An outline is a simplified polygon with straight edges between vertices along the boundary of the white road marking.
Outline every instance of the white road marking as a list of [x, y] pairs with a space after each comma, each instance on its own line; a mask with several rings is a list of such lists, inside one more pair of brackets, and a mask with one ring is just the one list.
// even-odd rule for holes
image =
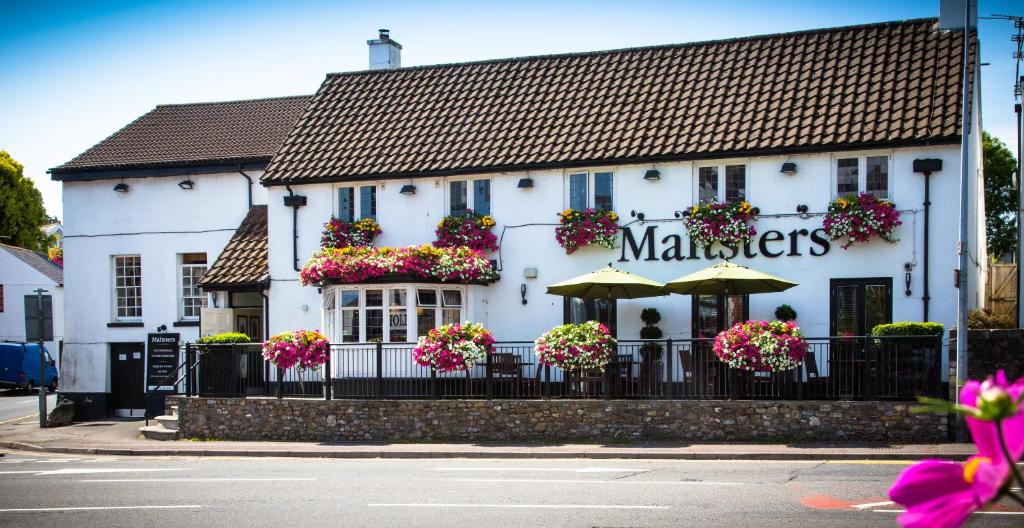
[[879, 502], [868, 503], [855, 505], [851, 507], [858, 509], [864, 509], [873, 508], [879, 506], [883, 506], [892, 504], [896, 504], [892, 501], [883, 501]]
[[37, 512], [81, 511], [108, 510], [129, 510], [152, 509], [195, 509], [202, 508], [202, 505], [147, 505], [143, 506], [100, 506], [78, 507], [29, 508], [0, 509], [0, 513]]
[[149, 479], [86, 479], [78, 481], [84, 483], [130, 483], [153, 482], [171, 483], [176, 482], [269, 482], [292, 481], [315, 481], [315, 478], [168, 478], [164, 479], [154, 478]]
[[21, 401], [15, 403], [22, 404], [27, 404], [38, 403], [38, 400], [24, 400], [26, 401]]
[[32, 470], [23, 470], [19, 471], [0, 471], [0, 475], [26, 474], [38, 474], [39, 472], [40, 471]]
[[79, 461], [79, 459], [51, 459], [47, 460], [40, 460], [37, 462], [42, 463], [65, 463], [70, 462]]
[[593, 467], [591, 468], [549, 468], [527, 467], [520, 468], [512, 467], [494, 467], [490, 468], [484, 467], [441, 467], [433, 469], [436, 471], [485, 471], [518, 471], [527, 472], [531, 471], [552, 472], [600, 473], [639, 472], [646, 472], [650, 470], [642, 469], [610, 468]]
[[568, 483], [591, 484], [635, 484], [658, 485], [721, 485], [725, 486], [738, 485], [744, 485], [740, 482], [691, 481], [653, 481], [631, 480], [587, 480], [565, 479], [484, 479], [462, 478], [460, 479], [449, 479], [454, 482], [502, 483]]
[[37, 459], [0, 459], [0, 464], [14, 464], [26, 462], [32, 462], [36, 460]]
[[655, 509], [669, 509], [669, 506], [620, 505], [596, 505], [574, 504], [484, 504], [462, 503], [371, 503], [366, 506], [371, 507], [418, 507], [433, 508], [437, 507], [446, 508], [495, 508], [518, 509], [642, 509], [646, 510]]
[[86, 474], [109, 473], [142, 472], [184, 471], [186, 468], [66, 468], [58, 470], [35, 472], [39, 475], [65, 475]]
[[15, 418], [7, 419], [9, 420], [0, 421], [0, 425], [4, 425], [24, 420], [38, 417], [38, 413], [28, 415]]
[[[1024, 515], [1024, 511], [976, 511], [972, 514], [991, 515]], [[907, 510], [895, 509], [879, 509], [877, 510], [872, 510], [870, 511], [881, 513], [903, 513]]]

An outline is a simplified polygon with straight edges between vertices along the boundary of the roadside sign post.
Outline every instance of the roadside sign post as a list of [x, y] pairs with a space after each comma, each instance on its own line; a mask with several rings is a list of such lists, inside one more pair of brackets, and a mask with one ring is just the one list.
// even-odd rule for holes
[[45, 428], [47, 421], [46, 394], [47, 389], [46, 374], [46, 354], [44, 342], [53, 340], [52, 317], [52, 299], [49, 295], [43, 296], [48, 290], [40, 288], [35, 290], [35, 296], [25, 295], [25, 317], [26, 341], [34, 341], [38, 342], [39, 366], [39, 376], [37, 380], [39, 401], [38, 405], [39, 411], [39, 428]]

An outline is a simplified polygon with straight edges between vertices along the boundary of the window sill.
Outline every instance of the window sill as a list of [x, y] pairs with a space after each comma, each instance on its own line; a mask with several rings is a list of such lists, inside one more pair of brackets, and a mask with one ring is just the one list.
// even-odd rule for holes
[[144, 327], [144, 323], [140, 321], [138, 322], [111, 322], [107, 323], [107, 328], [139, 328]]
[[172, 327], [199, 327], [201, 323], [197, 320], [195, 321], [187, 320], [185, 321], [176, 321], [172, 323]]

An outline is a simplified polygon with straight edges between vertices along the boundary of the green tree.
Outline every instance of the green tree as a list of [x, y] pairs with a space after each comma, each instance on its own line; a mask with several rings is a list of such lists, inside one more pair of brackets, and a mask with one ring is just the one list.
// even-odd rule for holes
[[22, 165], [15, 160], [5, 151], [0, 150], [0, 243], [17, 246], [36, 251], [45, 251], [46, 238], [39, 227], [48, 221], [41, 194], [32, 181], [24, 176]]
[[991, 256], [998, 257], [1014, 250], [1017, 236], [1016, 225], [1017, 195], [1013, 185], [1013, 175], [1016, 170], [1017, 162], [1013, 154], [1002, 141], [985, 132], [983, 137], [986, 225], [988, 251]]

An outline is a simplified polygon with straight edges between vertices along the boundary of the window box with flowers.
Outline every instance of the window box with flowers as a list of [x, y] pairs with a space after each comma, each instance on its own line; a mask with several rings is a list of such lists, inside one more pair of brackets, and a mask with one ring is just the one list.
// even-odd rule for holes
[[372, 246], [374, 239], [381, 234], [381, 228], [374, 219], [366, 218], [351, 222], [341, 220], [336, 217], [333, 217], [325, 224], [321, 239], [321, 248], [333, 248], [338, 249], [348, 247], [357, 247]]
[[318, 251], [299, 273], [301, 285], [354, 284], [370, 282], [434, 282], [464, 284], [485, 284], [498, 280], [499, 276], [482, 252], [465, 247], [449, 248], [440, 248], [429, 245], [401, 247], [348, 247], [340, 249], [325, 248]]
[[715, 201], [701, 203], [692, 207], [684, 220], [689, 239], [697, 245], [706, 248], [717, 242], [727, 246], [740, 246], [751, 241], [757, 232], [752, 223], [757, 218], [757, 209], [751, 206], [749, 202], [744, 201], [720, 203]]
[[567, 209], [559, 214], [560, 225], [555, 230], [556, 240], [565, 250], [567, 254], [572, 254], [580, 248], [589, 245], [594, 245], [611, 249], [615, 248], [616, 238], [620, 229], [617, 214], [609, 210], [589, 208], [583, 210]]
[[902, 224], [900, 213], [892, 202], [880, 199], [867, 193], [852, 194], [838, 198], [830, 203], [822, 225], [831, 240], [841, 243], [844, 250], [855, 244], [867, 242], [874, 238], [879, 238], [889, 243], [896, 243], [895, 229]]
[[489, 215], [483, 215], [471, 210], [462, 213], [447, 216], [437, 224], [435, 246], [444, 248], [465, 246], [475, 250], [484, 251], [496, 251], [498, 247], [496, 236], [491, 231], [495, 224], [494, 218]]

